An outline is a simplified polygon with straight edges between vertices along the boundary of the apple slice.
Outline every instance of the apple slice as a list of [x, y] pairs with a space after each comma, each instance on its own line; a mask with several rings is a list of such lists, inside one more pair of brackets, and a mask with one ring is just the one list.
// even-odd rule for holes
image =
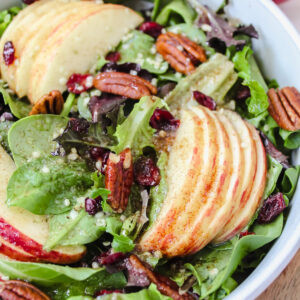
[[241, 148], [242, 146], [243, 164], [243, 174], [241, 174], [239, 183], [240, 189], [237, 195], [238, 200], [237, 200], [235, 208], [233, 208], [231, 215], [227, 223], [221, 231], [214, 240], [214, 243], [220, 243], [220, 241], [224, 241], [229, 239], [233, 237], [231, 234], [235, 218], [237, 218], [237, 214], [242, 210], [246, 203], [252, 190], [253, 183], [256, 175], [257, 157], [255, 142], [252, 138], [252, 134], [245, 121], [243, 121], [239, 115], [233, 112], [228, 110], [224, 110], [220, 116], [224, 116], [231, 121], [231, 123], [234, 127], [239, 137]]
[[223, 175], [225, 170], [225, 163], [229, 157], [229, 153], [225, 147], [226, 143], [225, 132], [220, 123], [203, 108], [197, 113], [190, 111], [185, 111], [182, 113], [181, 124], [171, 151], [167, 171], [168, 193], [161, 210], [154, 225], [144, 234], [139, 244], [144, 251], [159, 250], [164, 254], [170, 256], [174, 256], [188, 254], [191, 243], [199, 239], [207, 244], [214, 237], [206, 236], [199, 228], [194, 232], [190, 228], [195, 227], [199, 224], [200, 218], [204, 222], [202, 226], [206, 227], [214, 216], [215, 205], [219, 207], [223, 201], [215, 202], [213, 194], [218, 193], [220, 181], [224, 181], [224, 186], [227, 186], [227, 180], [224, 180]]
[[251, 132], [253, 141], [255, 142], [257, 157], [257, 161], [255, 177], [252, 187], [251, 192], [248, 198], [243, 204], [243, 206], [240, 210], [232, 220], [230, 226], [228, 224], [228, 231], [214, 241], [214, 243], [221, 243], [231, 238], [243, 230], [248, 224], [257, 210], [260, 206], [263, 200], [262, 198], [264, 191], [266, 182], [267, 168], [267, 163], [265, 149], [263, 145], [259, 135], [256, 129], [252, 125], [248, 123], [247, 125]]
[[47, 240], [49, 229], [48, 221], [46, 216], [41, 216], [35, 215], [23, 209], [16, 207], [8, 208], [5, 202], [6, 200], [6, 188], [10, 177], [15, 169], [15, 165], [10, 157], [0, 145], [0, 176], [1, 180], [0, 193], [0, 239], [6, 242], [3, 245], [14, 249], [10, 255], [5, 249], [0, 248], [0, 253], [7, 255], [13, 258], [16, 256], [13, 252], [16, 251], [20, 252], [20, 259], [25, 259], [21, 257], [25, 255], [29, 257], [33, 257], [35, 261], [40, 261], [51, 262], [59, 264], [69, 264], [78, 261], [85, 253], [85, 247], [81, 246], [67, 246], [59, 247], [49, 252], [43, 250], [43, 246]]
[[64, 26], [58, 29], [54, 34], [50, 36], [42, 47], [31, 69], [28, 96], [32, 103], [38, 101], [43, 95], [47, 94], [52, 90], [58, 90], [62, 91], [66, 90], [66, 80], [74, 73], [84, 73], [89, 71], [95, 64], [98, 58], [105, 55], [109, 51], [118, 45], [122, 38], [131, 30], [137, 27], [143, 20], [141, 16], [129, 8], [120, 5], [104, 4], [85, 17], [85, 10], [81, 10], [83, 15], [80, 21], [74, 22], [70, 22], [68, 26]]
[[1, 38], [0, 45], [1, 53], [3, 53], [4, 44], [8, 41], [12, 41], [15, 48], [16, 58], [14, 64], [7, 66], [4, 63], [2, 55], [0, 55], [0, 61], [2, 77], [4, 80], [8, 82], [10, 88], [14, 90], [16, 86], [15, 81], [15, 73], [18, 66], [19, 50], [21, 44], [22, 44], [27, 33], [31, 29], [31, 25], [38, 19], [46, 13], [49, 12], [49, 8], [52, 9], [55, 1], [49, 0], [45, 0], [36, 2], [28, 6], [19, 13], [13, 20], [6, 30]]
[[22, 97], [27, 95], [29, 83], [29, 78], [28, 74], [30, 74], [32, 66], [42, 46], [51, 35], [56, 34], [57, 30], [62, 28], [79, 21], [85, 16], [95, 11], [101, 5], [91, 2], [83, 2], [61, 3], [57, 3], [62, 1], [55, 0], [56, 6], [52, 2], [53, 8], [49, 7], [48, 11], [39, 18], [31, 25], [31, 29], [23, 39], [26, 42], [18, 47], [18, 67], [16, 68], [15, 81], [15, 90], [19, 97]]

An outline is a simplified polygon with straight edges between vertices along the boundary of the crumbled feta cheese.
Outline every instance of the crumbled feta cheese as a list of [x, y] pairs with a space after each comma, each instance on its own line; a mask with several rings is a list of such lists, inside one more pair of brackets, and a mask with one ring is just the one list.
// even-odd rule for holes
[[137, 71], [133, 70], [130, 70], [130, 74], [136, 76], [138, 74]]
[[107, 247], [111, 245], [111, 242], [107, 241], [108, 242], [103, 242], [103, 244], [106, 248]]
[[[92, 92], [90, 93], [92, 97], [95, 96], [99, 96], [97, 97], [101, 96], [101, 91], [99, 90], [92, 90], [94, 91], [90, 91]], [[88, 97], [88, 101], [87, 104], [89, 102], [89, 98]]]
[[39, 151], [35, 151], [32, 153], [32, 157], [35, 158], [39, 158], [41, 153]]
[[86, 78], [85, 85], [87, 88], [91, 88], [93, 85], [93, 76], [89, 76]]
[[69, 160], [74, 161], [78, 159], [78, 154], [76, 153], [70, 153], [67, 157]]
[[50, 171], [50, 169], [46, 166], [42, 166], [44, 167], [40, 170], [44, 173], [49, 173]]
[[93, 262], [92, 264], [92, 268], [95, 269], [99, 268], [100, 266], [97, 262]]
[[71, 202], [70, 201], [69, 199], [65, 199], [64, 201], [64, 205], [67, 206], [69, 206]]
[[201, 27], [202, 30], [206, 32], [211, 32], [212, 31], [212, 27], [211, 26], [207, 24], [203, 24]]
[[123, 223], [126, 219], [126, 216], [122, 215], [121, 214], [120, 219]]
[[99, 160], [95, 163], [97, 164], [95, 165], [98, 170], [100, 171], [102, 167], [102, 162], [103, 161]]
[[155, 86], [157, 86], [157, 78], [153, 78], [151, 81], [151, 84]]
[[265, 130], [263, 131], [269, 131], [269, 129], [270, 129], [268, 125], [264, 125], [263, 129]]
[[78, 212], [74, 210], [71, 210], [70, 214], [69, 215], [71, 219], [73, 219], [77, 218], [78, 214]]
[[59, 83], [62, 85], [66, 85], [67, 81], [68, 80], [64, 77], [62, 77], [59, 79]]

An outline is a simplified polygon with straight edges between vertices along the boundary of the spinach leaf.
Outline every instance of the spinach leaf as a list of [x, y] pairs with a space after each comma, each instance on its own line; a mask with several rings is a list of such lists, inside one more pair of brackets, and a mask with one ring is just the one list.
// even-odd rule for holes
[[54, 300], [62, 300], [67, 299], [71, 296], [86, 295], [93, 296], [96, 291], [103, 289], [114, 289], [123, 288], [126, 284], [125, 276], [121, 273], [110, 274], [103, 268], [94, 269], [88, 268], [74, 268], [66, 266], [61, 266], [50, 264], [30, 263], [14, 261], [0, 260], [0, 273], [12, 279], [16, 279], [25, 280], [37, 285], [42, 289]]
[[8, 206], [16, 206], [21, 207], [35, 214], [43, 215], [46, 214], [59, 214], [70, 210], [72, 206], [76, 203], [76, 198], [85, 194], [87, 189], [91, 187], [93, 183], [91, 179], [91, 175], [84, 162], [66, 161], [59, 157], [50, 157], [48, 158], [39, 158], [23, 165], [14, 172], [9, 181], [7, 189], [7, 202]]
[[174, 1], [166, 0], [156, 0], [152, 16], [153, 20], [163, 25], [167, 25], [167, 24], [171, 23], [175, 24], [184, 22], [188, 24], [192, 24], [196, 16], [194, 9], [186, 1], [182, 0], [172, 0]]
[[296, 189], [298, 180], [300, 173], [300, 166], [295, 166], [297, 167], [290, 168], [285, 171], [283, 178], [281, 182], [281, 188], [284, 194], [285, 195], [291, 200], [293, 196]]
[[83, 268], [74, 268], [67, 266], [61, 266], [52, 264], [36, 263], [32, 263], [15, 261], [11, 261], [0, 259], [0, 270], [1, 274], [8, 276], [12, 279], [19, 279], [29, 281], [38, 284], [42, 286], [51, 286], [55, 284], [70, 283], [74, 281], [82, 281], [86, 280], [90, 277], [98, 273], [107, 273], [103, 268], [99, 269]]
[[166, 197], [168, 190], [168, 188], [166, 180], [166, 170], [168, 159], [167, 153], [163, 152], [162, 152], [158, 160], [157, 165], [160, 171], [161, 179], [159, 185], [151, 188], [150, 193], [150, 198], [149, 219], [149, 227], [155, 222], [156, 218], [158, 215], [162, 205]]
[[10, 95], [6, 89], [5, 89], [3, 84], [0, 84], [0, 93], [2, 94], [4, 101], [5, 104], [9, 106], [10, 109], [12, 114], [19, 119], [23, 118], [28, 116], [33, 106], [23, 99], [14, 99], [13, 96]]
[[283, 226], [283, 213], [271, 223], [262, 225], [260, 224], [254, 224], [250, 231], [255, 232], [255, 235], [249, 235], [241, 238], [235, 237], [230, 241], [219, 246], [213, 246], [209, 245], [190, 258], [183, 261], [187, 262], [184, 265], [186, 271], [172, 273], [168, 264], [160, 268], [166, 273], [181, 286], [184, 281], [184, 277], [188, 277], [192, 274], [197, 279], [197, 283], [193, 287], [195, 292], [199, 294], [201, 299], [203, 299], [214, 293], [222, 287], [229, 280], [243, 258], [248, 254], [276, 239], [281, 233]]
[[8, 134], [8, 138], [9, 146], [12, 152], [14, 160], [17, 166], [20, 166], [28, 161], [32, 160], [33, 158], [50, 156], [52, 151], [56, 151], [57, 143], [52, 140], [59, 135], [60, 131], [66, 127], [68, 119], [60, 116], [50, 115], [34, 115], [18, 121], [12, 126]]
[[268, 106], [269, 106], [268, 99], [266, 92], [268, 88], [261, 74], [253, 56], [253, 51], [249, 46], [245, 46], [242, 51], [237, 51], [232, 60], [235, 66], [235, 69], [239, 71], [238, 76], [243, 79], [243, 85], [248, 86], [250, 90], [251, 97], [249, 97], [246, 101], [249, 113], [256, 116], [267, 110]]
[[106, 300], [141, 300], [139, 299], [148, 300], [171, 300], [172, 298], [163, 295], [158, 291], [156, 286], [152, 283], [148, 289], [144, 289], [139, 292], [126, 294], [111, 294], [101, 297], [101, 299]]
[[90, 99], [89, 95], [84, 93], [83, 94], [82, 93], [78, 99], [77, 105], [80, 116], [89, 121], [92, 121], [92, 115], [90, 110], [88, 106]]
[[204, 32], [202, 30], [191, 24], [187, 24], [183, 23], [184, 24], [178, 24], [167, 28], [167, 31], [185, 35], [186, 36], [191, 40], [197, 43], [197, 44], [201, 44], [205, 46], [206, 46], [206, 36]]
[[164, 107], [165, 105], [164, 101], [158, 98], [150, 97], [143, 97], [134, 107], [132, 111], [126, 119], [122, 124], [117, 126], [117, 129], [115, 135], [119, 143], [115, 146], [111, 147], [111, 150], [118, 153], [127, 148], [131, 148], [131, 149], [135, 155], [141, 153], [143, 149], [148, 146], [153, 146], [152, 138], [155, 132], [155, 130], [149, 125], [150, 119], [155, 109]]
[[268, 165], [267, 177], [267, 181], [263, 196], [263, 199], [266, 199], [272, 194], [276, 187], [277, 182], [283, 168], [281, 164], [276, 160], [269, 155], [267, 155]]
[[[58, 245], [82, 245], [90, 243], [98, 239], [106, 229], [106, 224], [105, 217], [103, 213], [96, 214], [95, 216], [91, 216], [86, 212], [84, 208], [85, 204], [85, 197], [79, 197], [75, 206], [74, 209], [67, 213], [56, 215], [51, 217], [50, 221], [49, 230], [49, 235], [47, 241], [45, 245], [45, 249], [48, 250], [52, 249]], [[94, 191], [90, 197], [94, 198], [101, 196], [105, 202], [110, 192], [107, 190], [102, 188], [97, 190], [97, 195]]]
[[75, 99], [75, 94], [70, 93], [64, 104], [64, 106], [62, 112], [60, 114], [61, 116], [66, 117], [68, 116], [73, 106]]
[[1, 122], [0, 120], [0, 145], [4, 148], [6, 152], [10, 153], [11, 152], [10, 149], [8, 142], [8, 132], [11, 127], [13, 124], [13, 122], [9, 121], [5, 121]]
[[143, 69], [145, 69], [151, 73], [158, 74], [162, 74], [166, 72], [168, 68], [168, 63], [164, 61], [161, 55], [156, 53], [155, 46], [155, 40], [149, 35], [145, 34], [140, 31], [134, 30], [128, 36], [121, 44], [118, 49], [121, 55], [120, 63], [130, 62], [139, 64]]

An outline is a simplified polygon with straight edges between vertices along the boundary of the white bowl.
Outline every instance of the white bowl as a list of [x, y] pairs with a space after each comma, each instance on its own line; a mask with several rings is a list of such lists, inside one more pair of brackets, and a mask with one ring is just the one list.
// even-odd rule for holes
[[[300, 91], [299, 69], [300, 71], [300, 38], [296, 30], [285, 16], [275, 4], [270, 0], [231, 0], [227, 10], [228, 14], [233, 17], [240, 19], [246, 24], [253, 24], [259, 32], [260, 39], [254, 41], [255, 52], [263, 71], [264, 75], [269, 78], [276, 78], [281, 86], [296, 86]], [[288, 218], [282, 234], [275, 243], [272, 248], [264, 259], [251, 275], [226, 298], [228, 300], [250, 300], [254, 299], [265, 290], [287, 265], [300, 247], [300, 220], [299, 216], [300, 206], [300, 188], [299, 184], [294, 197], [290, 205], [290, 209]], [[0, 9], [6, 8], [20, 2], [16, 0], [1, 0]], [[221, 0], [200, 0], [215, 9], [220, 4]], [[294, 164], [300, 164], [300, 152], [298, 151], [293, 154], [293, 160]]]

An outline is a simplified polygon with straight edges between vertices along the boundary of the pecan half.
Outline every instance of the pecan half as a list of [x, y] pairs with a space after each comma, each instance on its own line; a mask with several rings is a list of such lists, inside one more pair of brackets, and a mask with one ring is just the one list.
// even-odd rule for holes
[[135, 255], [131, 255], [126, 261], [126, 265], [129, 275], [131, 274], [145, 282], [149, 281], [148, 286], [150, 282], [155, 284], [160, 292], [164, 295], [170, 297], [175, 300], [191, 300], [195, 298], [187, 292], [183, 294], [179, 293], [179, 287], [175, 282], [164, 276], [156, 273], [152, 271]]
[[120, 213], [121, 213], [125, 210], [127, 206], [133, 180], [133, 161], [130, 149], [126, 149], [118, 155], [110, 153], [107, 163], [105, 174], [105, 188], [111, 191], [111, 193], [108, 198], [108, 202], [112, 209]]
[[133, 99], [138, 100], [142, 97], [157, 94], [157, 90], [155, 86], [154, 86], [148, 81], [138, 76], [120, 72], [104, 72], [97, 75], [94, 80], [94, 87], [98, 89], [103, 92], [124, 96]]
[[32, 285], [26, 282], [16, 280], [12, 280], [10, 281], [6, 281], [0, 282], [0, 299], [7, 300], [50, 300], [50, 298], [38, 289]]
[[60, 114], [63, 109], [64, 105], [64, 100], [62, 95], [60, 91], [56, 90], [52, 90], [49, 94], [42, 97], [33, 107], [29, 115], [46, 114]]
[[187, 75], [194, 71], [196, 66], [200, 62], [204, 62], [207, 60], [205, 50], [200, 46], [186, 37], [170, 32], [165, 33], [167, 34], [161, 34], [158, 38], [156, 44], [157, 50], [163, 57], [176, 71]]
[[292, 87], [286, 87], [280, 90], [270, 89], [268, 93], [269, 101], [269, 107], [268, 109], [270, 114], [281, 128], [290, 131], [295, 131], [300, 129], [300, 93], [296, 88]]

